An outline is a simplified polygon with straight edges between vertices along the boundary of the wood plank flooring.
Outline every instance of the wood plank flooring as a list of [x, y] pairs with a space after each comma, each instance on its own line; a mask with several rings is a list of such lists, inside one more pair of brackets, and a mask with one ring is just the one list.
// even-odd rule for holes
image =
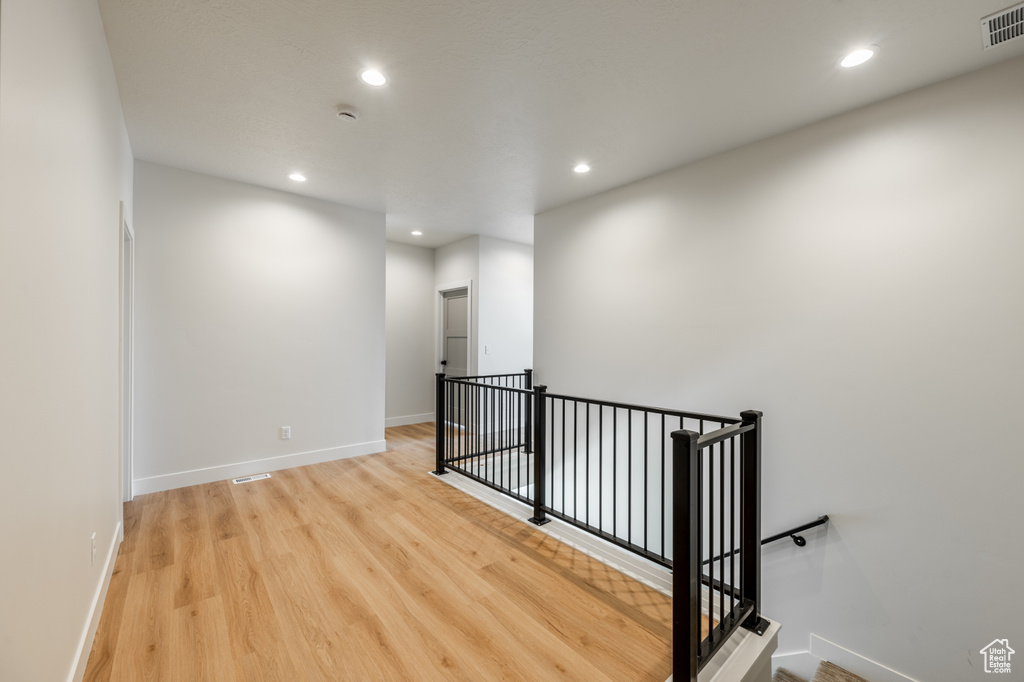
[[85, 676], [86, 681], [203, 680], [229, 681], [374, 680], [654, 680], [662, 682], [671, 674], [671, 600], [534, 529], [479, 502], [427, 473], [433, 466], [433, 423], [388, 429], [388, 452], [276, 472], [269, 479], [238, 485], [221, 482], [141, 496], [126, 505], [125, 533]]

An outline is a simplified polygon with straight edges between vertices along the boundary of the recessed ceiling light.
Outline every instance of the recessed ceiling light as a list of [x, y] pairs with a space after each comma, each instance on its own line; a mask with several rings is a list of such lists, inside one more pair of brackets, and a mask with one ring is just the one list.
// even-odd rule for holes
[[579, 163], [573, 168], [574, 172], [579, 173], [586, 173], [591, 170], [590, 166], [585, 163]]
[[840, 66], [847, 68], [855, 67], [864, 63], [871, 59], [877, 52], [879, 47], [872, 45], [859, 48], [847, 54], [840, 62]]
[[361, 79], [366, 83], [373, 86], [383, 86], [387, 81], [386, 77], [380, 71], [373, 69], [366, 69], [361, 74]]
[[423, 233], [420, 231], [413, 231], [410, 233], [414, 236], [422, 236]]
[[306, 182], [306, 177], [300, 173], [295, 172], [288, 175], [289, 179], [298, 182]]

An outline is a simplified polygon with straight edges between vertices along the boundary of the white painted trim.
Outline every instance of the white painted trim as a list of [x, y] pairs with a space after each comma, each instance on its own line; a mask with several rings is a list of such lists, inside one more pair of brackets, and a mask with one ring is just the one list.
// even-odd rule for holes
[[810, 653], [819, 658], [830, 662], [851, 672], [874, 682], [917, 682], [916, 680], [832, 642], [812, 633], [810, 637]]
[[740, 627], [726, 642], [698, 674], [698, 682], [770, 682], [771, 674], [771, 657], [777, 647], [777, 639], [781, 624], [772, 620], [764, 634], [759, 636], [755, 633]]
[[786, 653], [776, 653], [772, 658], [772, 675], [780, 668], [784, 668], [790, 672], [807, 680], [812, 679], [822, 659], [815, 656], [808, 651], [798, 651]]
[[[132, 483], [133, 475], [134, 415], [134, 310], [135, 294], [134, 290], [135, 274], [135, 234], [125, 214], [124, 201], [119, 201], [118, 247], [119, 310], [118, 363], [118, 459], [119, 490], [118, 517], [123, 520], [123, 502], [133, 499]], [[126, 286], [124, 279], [126, 257], [131, 280], [127, 282], [128, 302], [128, 319], [130, 324], [128, 346], [128, 390], [126, 396], [124, 375], [125, 361], [124, 331]], [[128, 434], [127, 445], [124, 438], [125, 430], [124, 418], [126, 411], [128, 418], [127, 430]], [[130, 246], [126, 253], [125, 244], [126, 235]]]
[[385, 428], [429, 422], [433, 422], [435, 417], [433, 413], [420, 414], [386, 418], [385, 423]]
[[386, 450], [386, 441], [380, 440], [363, 443], [322, 449], [243, 462], [167, 474], [134, 480], [133, 489], [136, 495], [145, 494], [240, 477], [268, 471], [273, 471], [382, 452]]
[[100, 620], [103, 606], [112, 576], [118, 550], [123, 534], [123, 523], [118, 522], [113, 534], [111, 544], [108, 551], [101, 578], [96, 590], [90, 607], [89, 616], [79, 641], [78, 648], [71, 669], [67, 678], [69, 682], [79, 682], [83, 680], [86, 668]]

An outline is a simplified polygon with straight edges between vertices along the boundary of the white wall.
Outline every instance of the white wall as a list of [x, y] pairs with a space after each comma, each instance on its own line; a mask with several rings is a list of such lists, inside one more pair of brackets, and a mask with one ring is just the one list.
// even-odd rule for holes
[[426, 248], [391, 242], [387, 242], [386, 250], [386, 426], [395, 426], [434, 420], [435, 333], [434, 302], [436, 295], [434, 284], [434, 250]]
[[[119, 202], [123, 200], [131, 217], [132, 158], [97, 3], [77, 0], [3, 0], [0, 21], [0, 427], [4, 435], [0, 451], [0, 538], [0, 679], [11, 682], [69, 679], [88, 656], [95, 605], [104, 592], [106, 559], [116, 549], [121, 511], [118, 474]], [[91, 533], [97, 533], [97, 559], [91, 564]]]
[[496, 238], [481, 236], [479, 263], [479, 308], [478, 365], [480, 374], [520, 373], [524, 368], [532, 368], [533, 356], [533, 247]]
[[[533, 247], [492, 237], [473, 236], [435, 250], [435, 284], [437, 289], [461, 282], [471, 281], [471, 313], [470, 374], [518, 373], [533, 366]], [[435, 321], [440, 324], [439, 297], [435, 302]]]
[[[435, 325], [440, 325], [440, 298], [436, 292], [455, 284], [469, 283], [471, 304], [470, 317], [470, 362], [469, 375], [476, 375], [478, 371], [479, 305], [480, 251], [480, 236], [473, 236], [436, 249], [435, 254]], [[440, 341], [440, 328], [437, 326], [435, 346], [438, 364], [441, 356]]]
[[804, 550], [783, 542], [764, 550], [764, 613], [783, 622], [779, 651], [806, 650], [811, 632], [920, 680], [973, 679], [982, 665], [979, 649], [997, 637], [1024, 643], [1019, 607], [1024, 601], [1024, 545], [1017, 502], [1024, 473], [1017, 423], [1024, 408], [1024, 306], [1024, 228], [1024, 135], [1024, 60], [1018, 59], [547, 212], [536, 219], [536, 371], [553, 391], [730, 414], [749, 408], [764, 410], [764, 534], [829, 513], [833, 520], [825, 535], [810, 533]]
[[[136, 467], [137, 493], [383, 450], [385, 319], [385, 248], [384, 215], [138, 161], [136, 165]], [[292, 426], [292, 440], [279, 439], [279, 427]]]

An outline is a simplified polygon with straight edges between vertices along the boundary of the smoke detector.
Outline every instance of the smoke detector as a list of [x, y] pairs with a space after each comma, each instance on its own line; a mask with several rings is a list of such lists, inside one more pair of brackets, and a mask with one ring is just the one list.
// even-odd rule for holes
[[358, 120], [359, 116], [359, 112], [354, 106], [342, 104], [337, 107], [337, 114], [339, 118], [344, 121], [349, 121], [353, 122]]
[[985, 50], [1008, 41], [1019, 38], [1024, 34], [1024, 3], [1021, 3], [981, 19], [983, 38], [983, 46]]

